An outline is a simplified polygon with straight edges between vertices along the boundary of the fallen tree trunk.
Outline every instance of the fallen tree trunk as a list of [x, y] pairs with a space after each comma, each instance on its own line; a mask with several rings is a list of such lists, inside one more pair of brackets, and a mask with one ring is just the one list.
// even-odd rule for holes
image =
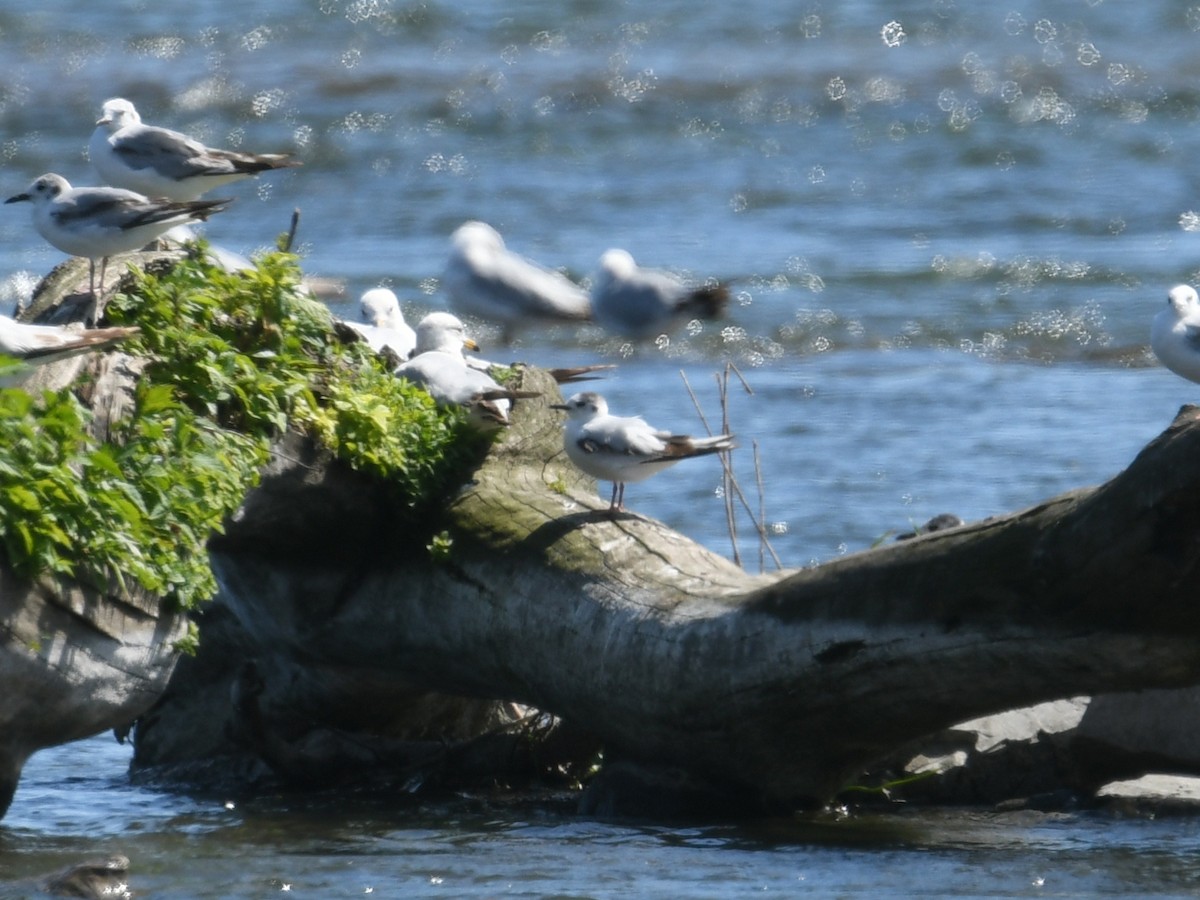
[[[253, 673], [234, 701], [246, 710], [256, 748], [292, 774], [361, 765], [353, 735], [381, 735], [399, 742], [468, 741], [513, 719], [502, 700], [532, 704], [597, 735], [606, 757], [681, 772], [770, 808], [823, 802], [872, 761], [925, 734], [975, 716], [1057, 697], [1196, 684], [1200, 668], [1191, 580], [1200, 556], [1200, 413], [1190, 407], [1118, 477], [1102, 487], [1073, 492], [1026, 511], [845, 557], [818, 567], [772, 577], [752, 576], [659, 523], [629, 513], [613, 517], [561, 451], [561, 419], [542, 401], [518, 403], [513, 424], [437, 520], [418, 527], [389, 507], [389, 492], [294, 434], [277, 446], [274, 465], [210, 549], [232, 630], [232, 673]], [[153, 700], [173, 662], [183, 622], [152, 600], [116, 601], [55, 584], [42, 599], [39, 585], [4, 583], [2, 676], [13, 689], [0, 702], [0, 792], [10, 791], [20, 765], [31, 750], [90, 734], [134, 717]], [[187, 704], [179, 689], [138, 727], [139, 756], [164, 733], [168, 707]], [[228, 679], [215, 716], [187, 716], [220, 730], [231, 706]], [[557, 395], [547, 374], [530, 370], [519, 387]], [[103, 411], [125, 389], [98, 381], [93, 406]], [[317, 766], [302, 748], [321, 745]], [[296, 740], [323, 731], [332, 740]]]
[[[424, 691], [519, 701], [553, 713], [598, 734], [611, 758], [673, 768], [744, 793], [748, 801], [774, 806], [822, 803], [871, 762], [906, 742], [973, 716], [1060, 697], [1200, 682], [1200, 618], [1190, 588], [1200, 553], [1200, 416], [1190, 407], [1119, 476], [1101, 488], [1076, 491], [1018, 513], [872, 550], [778, 577], [752, 576], [659, 523], [629, 513], [613, 518], [561, 452], [561, 420], [540, 401], [519, 403], [515, 424], [435, 525], [453, 540], [448, 560], [438, 562], [423, 550], [427, 535], [388, 533], [388, 513], [367, 502], [349, 508], [334, 468], [308, 460], [280, 467], [248, 501], [242, 519], [211, 547], [226, 603], [259, 652], [276, 662], [270, 703], [340, 727], [364, 728]], [[531, 371], [523, 387], [555, 393], [547, 378]], [[345, 516], [307, 514], [330, 499]]]

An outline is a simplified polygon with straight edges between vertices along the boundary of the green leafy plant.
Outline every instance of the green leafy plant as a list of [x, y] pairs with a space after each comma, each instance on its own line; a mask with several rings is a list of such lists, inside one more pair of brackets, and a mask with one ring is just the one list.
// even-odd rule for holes
[[427, 546], [432, 561], [441, 564], [449, 561], [453, 545], [453, 539], [447, 530], [435, 535]]
[[[0, 389], [0, 544], [14, 570], [29, 579], [45, 574], [73, 577], [105, 589], [139, 587], [189, 607], [212, 596], [215, 585], [205, 546], [256, 483], [273, 439], [289, 429], [305, 430], [353, 467], [384, 480], [432, 535], [433, 523], [419, 514], [476, 459], [482, 445], [465, 430], [463, 413], [438, 409], [426, 393], [393, 377], [363, 345], [336, 341], [327, 307], [304, 294], [296, 258], [285, 253], [265, 254], [250, 271], [229, 273], [207, 262], [201, 249], [163, 274], [137, 274], [132, 288], [109, 302], [109, 318], [142, 328], [125, 349], [147, 359], [131, 417], [110, 426], [110, 439], [101, 441], [90, 432], [91, 414], [69, 389], [33, 396], [19, 388]], [[182, 643], [194, 647], [194, 633]], [[0, 358], [0, 373], [11, 367]]]

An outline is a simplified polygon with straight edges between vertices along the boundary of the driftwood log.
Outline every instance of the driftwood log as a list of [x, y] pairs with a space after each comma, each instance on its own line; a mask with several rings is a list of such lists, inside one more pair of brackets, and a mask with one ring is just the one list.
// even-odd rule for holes
[[[137, 729], [138, 756], [168, 762], [167, 744], [217, 748], [220, 742], [180, 738], [178, 719], [223, 731], [239, 705], [253, 709], [254, 745], [298, 771], [311, 771], [295, 738], [303, 732], [419, 740], [468, 741], [510, 718], [505, 700], [545, 710], [597, 736], [609, 772], [624, 764], [675, 774], [743, 798], [747, 806], [776, 809], [824, 802], [872, 762], [914, 739], [974, 716], [1059, 697], [1200, 683], [1200, 620], [1191, 585], [1200, 559], [1200, 412], [1190, 406], [1118, 476], [1101, 487], [1074, 491], [1024, 511], [847, 556], [811, 569], [756, 577], [655, 521], [630, 513], [611, 517], [591, 481], [572, 468], [562, 452], [556, 387], [545, 373], [527, 369], [522, 388], [542, 391], [545, 399], [519, 402], [512, 425], [461, 489], [448, 499], [442, 517], [420, 533], [404, 530], [376, 482], [352, 472], [294, 434], [280, 443], [273, 466], [210, 551], [222, 591], [217, 605], [237, 636], [228, 678], [201, 715], [183, 687], [173, 686]], [[47, 607], [35, 587], [4, 578], [0, 675], [9, 689], [0, 701], [0, 788], [10, 792], [21, 763], [31, 750], [94, 733], [137, 716], [162, 688], [182, 623], [156, 610], [61, 590]], [[317, 765], [357, 767], [362, 758], [327, 746]], [[431, 534], [444, 532], [453, 542], [444, 560], [425, 549]], [[221, 648], [215, 628], [202, 636], [202, 655]], [[609, 810], [602, 777], [590, 808]], [[70, 695], [49, 693], [56, 677]]]
[[[1200, 619], [1191, 584], [1200, 554], [1200, 412], [1190, 407], [1112, 483], [1067, 494], [1022, 512], [901, 542], [777, 576], [753, 576], [657, 522], [630, 513], [611, 518], [591, 482], [572, 469], [561, 450], [561, 420], [542, 400], [518, 403], [514, 426], [494, 448], [469, 484], [449, 500], [441, 523], [454, 541], [449, 560], [435, 563], [413, 537], [389, 528], [390, 515], [317, 458], [282, 460], [230, 531], [211, 546], [226, 604], [260, 653], [273, 659], [274, 704], [335, 727], [367, 730], [425, 693], [520, 701], [594, 732], [605, 748], [605, 759], [676, 773], [762, 809], [823, 803], [867, 766], [903, 744], [970, 717], [1061, 697], [1200, 682]], [[556, 393], [544, 372], [528, 371], [523, 387]], [[589, 809], [616, 810], [601, 787]]]

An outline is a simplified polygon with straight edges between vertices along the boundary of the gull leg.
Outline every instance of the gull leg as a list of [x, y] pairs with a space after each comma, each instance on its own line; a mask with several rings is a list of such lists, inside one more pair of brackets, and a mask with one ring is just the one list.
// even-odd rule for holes
[[93, 289], [93, 314], [94, 316], [93, 325], [98, 326], [103, 313], [104, 305], [104, 283], [106, 272], [108, 257], [102, 257], [100, 267], [99, 286]]
[[615, 513], [624, 510], [623, 502], [625, 484], [622, 482], [614, 482], [612, 496], [610, 502], [610, 513]]
[[91, 298], [91, 311], [89, 317], [93, 326], [97, 325], [99, 317], [96, 287], [96, 263], [94, 258], [89, 258], [89, 291]]

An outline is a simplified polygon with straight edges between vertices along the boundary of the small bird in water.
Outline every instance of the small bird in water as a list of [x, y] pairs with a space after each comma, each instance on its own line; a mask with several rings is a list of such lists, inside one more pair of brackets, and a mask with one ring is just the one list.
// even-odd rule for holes
[[639, 267], [630, 253], [622, 249], [610, 249], [602, 255], [598, 272], [591, 291], [592, 314], [597, 323], [612, 333], [635, 339], [654, 337], [692, 319], [720, 317], [729, 299], [728, 287], [720, 284], [690, 287], [672, 273]]
[[500, 324], [507, 339], [523, 326], [539, 322], [579, 322], [590, 318], [590, 303], [587, 292], [560, 273], [544, 267], [507, 249], [501, 236], [493, 227], [481, 221], [468, 221], [455, 230], [451, 238], [452, 250], [442, 280], [449, 306], [460, 314], [477, 316]]
[[[226, 199], [185, 201], [150, 198], [126, 189], [110, 187], [72, 187], [66, 179], [53, 172], [39, 177], [23, 192], [7, 199], [5, 203], [29, 201], [33, 204], [33, 224], [38, 233], [52, 245], [63, 252], [89, 259], [89, 284], [94, 304], [93, 321], [98, 321], [102, 310], [101, 295], [108, 258], [113, 255], [139, 249], [177, 225], [206, 220], [211, 215], [224, 209], [231, 201]], [[96, 260], [101, 262], [98, 290], [96, 271]]]
[[512, 390], [499, 384], [486, 372], [468, 365], [463, 356], [463, 349], [479, 349], [474, 341], [466, 336], [463, 323], [450, 313], [436, 312], [428, 315], [418, 323], [416, 330], [417, 340], [415, 353], [410, 360], [395, 369], [395, 374], [422, 386], [439, 404], [460, 405], [468, 409], [472, 422], [482, 430], [493, 430], [510, 424], [509, 415], [514, 400], [539, 396], [539, 392]]
[[211, 148], [176, 131], [143, 123], [134, 105], [124, 98], [114, 98], [105, 102], [89, 144], [89, 155], [93, 165], [108, 184], [148, 195], [182, 201], [197, 199], [209, 190], [271, 170], [303, 165], [286, 154], [259, 154]]
[[1168, 306], [1156, 315], [1151, 329], [1151, 346], [1156, 356], [1165, 367], [1176, 374], [1194, 382], [1200, 382], [1200, 298], [1190, 285], [1182, 284], [1171, 288], [1167, 296]]
[[564, 430], [564, 448], [571, 461], [584, 472], [596, 478], [613, 482], [609, 512], [622, 511], [625, 483], [640, 481], [684, 459], [733, 449], [736, 445], [732, 435], [724, 434], [706, 438], [696, 438], [655, 429], [639, 416], [621, 417], [609, 414], [607, 401], [595, 392], [574, 393], [564, 404], [553, 404], [552, 408], [565, 410], [568, 416]]

